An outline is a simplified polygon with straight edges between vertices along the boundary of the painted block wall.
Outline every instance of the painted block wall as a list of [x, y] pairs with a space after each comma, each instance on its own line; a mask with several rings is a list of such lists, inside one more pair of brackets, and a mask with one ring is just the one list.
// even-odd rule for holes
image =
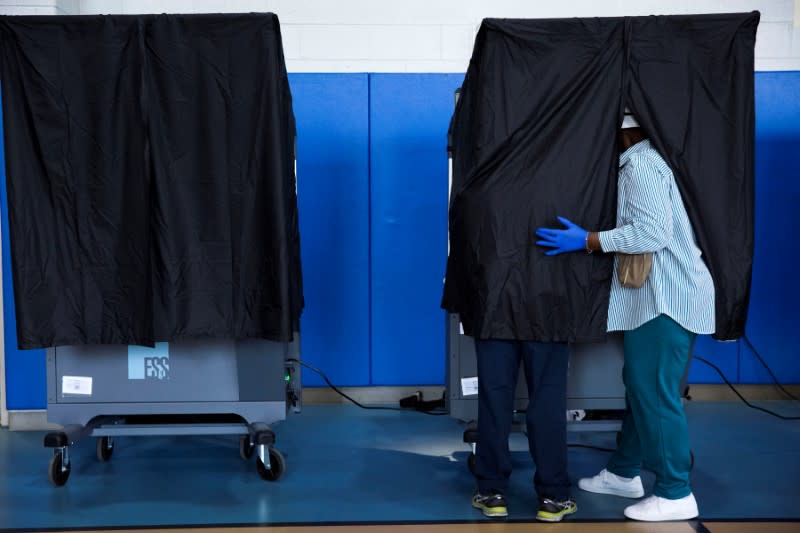
[[[488, 17], [531, 18], [620, 16], [733, 12], [759, 10], [762, 16], [757, 38], [756, 71], [800, 70], [800, 0], [569, 0], [555, 1], [533, 0], [271, 0], [57, 0], [58, 12], [68, 14], [126, 13], [275, 12], [280, 18], [288, 69], [292, 72], [371, 72], [462, 73], [466, 71], [475, 34], [482, 19]], [[43, 0], [2, 0], [1, 4], [54, 4]]]

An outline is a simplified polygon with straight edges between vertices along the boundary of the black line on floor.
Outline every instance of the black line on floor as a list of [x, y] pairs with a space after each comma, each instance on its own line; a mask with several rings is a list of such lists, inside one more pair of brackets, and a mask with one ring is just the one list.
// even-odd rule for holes
[[[479, 518], [474, 520], [370, 521], [284, 522], [197, 524], [118, 525], [86, 526], [55, 527], [39, 528], [0, 528], [0, 533], [10, 532], [19, 533], [51, 533], [77, 531], [128, 531], [161, 529], [165, 530], [231, 528], [281, 527], [286, 528], [298, 527], [365, 526], [394, 526], [435, 525], [462, 524], [495, 524], [500, 523], [547, 524], [532, 518], [528, 519], [506, 519], [492, 520]], [[751, 523], [789, 523], [800, 522], [799, 518], [739, 518], [737, 519], [711, 519], [706, 522]], [[629, 520], [595, 518], [591, 519], [566, 519], [564, 523], [603, 524], [616, 523], [635, 523]], [[685, 522], [699, 533], [711, 533], [702, 522], [695, 520]]]
[[796, 523], [794, 522], [800, 523], [800, 516], [796, 517], [772, 518], [719, 518], [703, 519], [704, 522], [715, 523]]
[[698, 521], [690, 521], [689, 524], [697, 533], [711, 533], [705, 526], [702, 522]]
[[[132, 525], [77, 526], [61, 527], [35, 528], [0, 528], [0, 533], [10, 532], [19, 533], [52, 533], [76, 531], [127, 531], [161, 529], [166, 530], [225, 528], [288, 527], [321, 527], [338, 526], [342, 527], [375, 526], [399, 526], [465, 524], [500, 524], [504, 523], [539, 524], [548, 524], [531, 518], [527, 519], [502, 519], [494, 520], [478, 518], [474, 520], [447, 520], [367, 521], [361, 522], [355, 521], [329, 522], [282, 522], [250, 523], [188, 524]], [[601, 519], [568, 519], [563, 522], [584, 523], [620, 523], [629, 522], [628, 520], [612, 519]]]

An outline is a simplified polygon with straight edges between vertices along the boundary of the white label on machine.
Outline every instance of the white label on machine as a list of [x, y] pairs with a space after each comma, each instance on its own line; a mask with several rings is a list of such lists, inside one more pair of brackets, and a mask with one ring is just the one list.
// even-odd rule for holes
[[463, 335], [465, 334], [464, 330], [463, 325], [460, 321], [459, 323], [459, 330], [461, 335]]
[[89, 396], [92, 394], [92, 377], [64, 376], [62, 378], [62, 394], [84, 395]]
[[478, 377], [471, 377], [469, 378], [462, 378], [461, 381], [462, 395], [465, 396], [478, 395]]

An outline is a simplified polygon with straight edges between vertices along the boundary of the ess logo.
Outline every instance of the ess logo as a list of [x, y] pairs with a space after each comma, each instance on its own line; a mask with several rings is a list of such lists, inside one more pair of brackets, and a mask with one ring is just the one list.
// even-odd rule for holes
[[155, 348], [150, 348], [138, 346], [128, 346], [128, 379], [134, 380], [147, 379], [153, 379], [162, 380], [169, 379], [169, 347], [168, 343], [156, 343]]

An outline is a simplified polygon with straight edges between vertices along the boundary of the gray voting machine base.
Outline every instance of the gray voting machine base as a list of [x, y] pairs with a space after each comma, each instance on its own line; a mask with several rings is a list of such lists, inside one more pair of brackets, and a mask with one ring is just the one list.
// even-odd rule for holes
[[277, 481], [285, 470], [284, 458], [274, 446], [275, 436], [269, 424], [284, 420], [289, 411], [299, 412], [301, 408], [301, 374], [299, 364], [299, 337], [295, 333], [295, 341], [290, 343], [261, 340], [209, 340], [158, 344], [152, 349], [135, 346], [64, 346], [47, 349], [47, 421], [63, 426], [62, 430], [45, 435], [45, 446], [54, 449], [48, 472], [52, 485], [65, 485], [71, 469], [69, 447], [85, 437], [97, 437], [97, 459], [108, 462], [113, 452], [113, 437], [169, 435], [241, 435], [239, 451], [243, 459], [248, 459], [256, 452], [256, 468], [263, 479]]
[[[625, 389], [622, 380], [623, 351], [621, 334], [610, 334], [606, 343], [570, 344], [570, 354], [567, 390], [567, 409], [576, 414], [568, 423], [568, 431], [617, 431], [621, 425], [621, 416], [603, 420], [593, 416], [602, 413], [618, 415], [625, 409]], [[447, 333], [447, 405], [450, 416], [461, 421], [474, 424], [477, 420], [478, 410], [478, 394], [464, 395], [461, 379], [477, 377], [477, 363], [473, 338], [462, 333], [457, 315], [450, 314], [448, 318]], [[522, 368], [516, 390], [514, 406], [515, 412], [524, 412], [529, 401]], [[474, 428], [468, 426], [465, 436], [465, 442], [475, 444], [468, 433]], [[517, 429], [524, 429], [524, 421], [520, 421]]]

